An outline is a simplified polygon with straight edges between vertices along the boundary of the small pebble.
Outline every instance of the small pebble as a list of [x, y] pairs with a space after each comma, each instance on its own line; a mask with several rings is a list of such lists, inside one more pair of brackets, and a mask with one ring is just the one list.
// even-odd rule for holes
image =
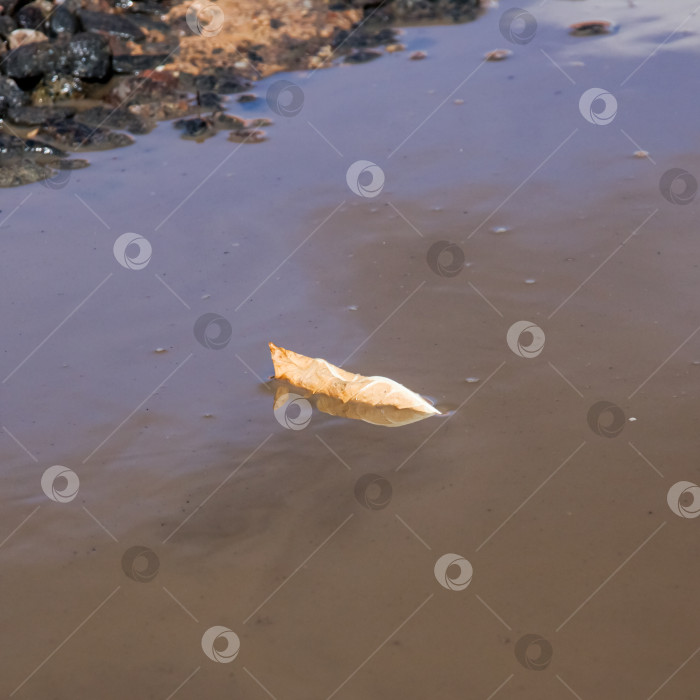
[[512, 55], [513, 51], [506, 49], [497, 49], [487, 52], [484, 56], [485, 60], [493, 62], [501, 61], [507, 58]]
[[202, 415], [204, 416], [202, 417], [207, 418], [213, 418], [213, 414], [211, 413], [206, 413]]
[[427, 58], [427, 53], [424, 51], [415, 51], [408, 57], [412, 60], [421, 60]]
[[159, 354], [167, 352], [168, 351], [164, 348], [160, 347], [158, 348], [156, 348], [154, 352]]
[[649, 156], [649, 152], [644, 150], [638, 150], [634, 152], [633, 156], [636, 158], [646, 158]]
[[631, 417], [627, 420], [630, 422], [634, 422], [637, 421], [637, 418], [635, 417]]
[[464, 104], [464, 100], [462, 99], [455, 99], [454, 102], [455, 105], [460, 105]]
[[493, 227], [491, 230], [492, 233], [497, 234], [502, 234], [510, 232], [511, 228], [503, 226], [499, 226], [497, 227]]
[[400, 43], [394, 43], [387, 45], [385, 48], [386, 51], [391, 53], [403, 51], [406, 49], [405, 45]]
[[590, 36], [606, 34], [610, 34], [614, 31], [615, 26], [612, 22], [605, 20], [594, 20], [592, 21], [586, 21], [573, 24], [569, 26], [570, 34], [576, 36]]
[[472, 384], [473, 383], [478, 383], [480, 380], [480, 378], [476, 377], [469, 377], [465, 379], [465, 382], [468, 383]]
[[206, 300], [212, 297], [211, 296], [210, 294], [205, 294], [201, 296], [201, 300]]
[[536, 279], [530, 278], [524, 280], [525, 284], [532, 284], [536, 283]]
[[356, 305], [351, 305], [346, 308], [351, 311], [357, 311], [359, 307]]

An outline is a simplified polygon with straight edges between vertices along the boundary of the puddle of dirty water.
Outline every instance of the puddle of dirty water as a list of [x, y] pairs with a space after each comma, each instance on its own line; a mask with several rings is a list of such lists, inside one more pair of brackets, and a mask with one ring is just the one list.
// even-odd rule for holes
[[[269, 78], [244, 116], [276, 117], [264, 144], [234, 144], [222, 133], [202, 144], [178, 140], [167, 123], [128, 149], [90, 154], [91, 168], [74, 172], [57, 190], [38, 184], [3, 193], [0, 230], [3, 261], [2, 450], [5, 502], [0, 521], [3, 565], [3, 692], [14, 697], [166, 697], [385, 698], [694, 697], [698, 665], [694, 490], [700, 479], [696, 457], [697, 385], [699, 375], [697, 199], [691, 195], [700, 173], [695, 92], [689, 88], [699, 49], [693, 2], [637, 3], [527, 3], [509, 42], [499, 30], [508, 2], [469, 25], [407, 29], [406, 50], [364, 65]], [[286, 429], [274, 417], [268, 340], [364, 374], [388, 376], [427, 396], [449, 413], [392, 430], [314, 412], [303, 429]], [[303, 109], [294, 117], [275, 116], [263, 100], [268, 86], [284, 78], [303, 88]], [[603, 18], [620, 25], [612, 36], [571, 37], [565, 28], [573, 22]], [[362, 197], [349, 188], [345, 173], [360, 159], [375, 165], [350, 184], [378, 196]], [[487, 50], [512, 49], [502, 62], [480, 62]], [[593, 87], [609, 95], [578, 109], [583, 95]], [[418, 48], [429, 55], [422, 62], [407, 59]]]

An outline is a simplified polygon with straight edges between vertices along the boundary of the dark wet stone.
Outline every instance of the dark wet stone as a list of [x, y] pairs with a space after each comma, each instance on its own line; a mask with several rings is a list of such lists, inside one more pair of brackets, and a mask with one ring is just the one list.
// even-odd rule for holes
[[183, 138], [201, 139], [206, 137], [211, 136], [215, 133], [214, 125], [210, 119], [198, 117], [191, 117], [193, 118], [181, 119], [174, 122], [174, 126], [181, 131]]
[[34, 139], [22, 139], [11, 134], [4, 133], [0, 133], [0, 155], [5, 156], [15, 156], [31, 154], [38, 155], [62, 157], [66, 155], [62, 150], [47, 143]]
[[118, 15], [100, 12], [96, 12], [82, 9], [79, 13], [79, 17], [84, 29], [89, 32], [103, 32], [121, 38], [135, 40], [140, 40], [144, 38], [144, 35], [140, 28], [130, 19], [126, 17]]
[[61, 34], [66, 34], [71, 35], [76, 33], [79, 28], [79, 23], [77, 17], [64, 5], [59, 5], [50, 16], [47, 22], [49, 33], [55, 36]]
[[91, 127], [72, 120], [64, 120], [49, 123], [40, 128], [38, 135], [50, 142], [56, 143], [69, 150], [86, 149], [99, 150], [123, 147], [133, 144], [133, 138], [126, 134], [113, 132], [101, 127]]
[[81, 78], [101, 80], [108, 76], [110, 70], [111, 56], [107, 42], [101, 37], [95, 34], [79, 33], [71, 38], [68, 45], [68, 50], [65, 61], [58, 61], [58, 66], [68, 68], [61, 71]]
[[40, 125], [52, 119], [65, 119], [71, 117], [76, 112], [75, 108], [69, 107], [45, 107], [23, 106], [18, 106], [9, 108], [7, 115], [8, 120], [15, 124], [23, 126], [33, 126]]
[[53, 41], [34, 43], [21, 46], [11, 51], [5, 56], [4, 71], [10, 77], [21, 80], [41, 77], [45, 74], [62, 73], [84, 78], [102, 80], [108, 76], [110, 69], [111, 57], [107, 43], [103, 38], [95, 34], [80, 33], [69, 39], [60, 38]]
[[355, 64], [364, 63], [374, 60], [382, 56], [381, 52], [369, 50], [360, 50], [347, 55], [344, 59], [345, 63]]
[[[217, 67], [213, 73], [200, 75], [193, 78], [193, 84], [195, 91], [204, 92], [216, 92], [222, 94], [231, 94], [240, 92], [244, 92], [250, 88], [251, 83], [231, 69]], [[182, 76], [185, 79], [192, 76]]]
[[241, 94], [237, 99], [237, 102], [242, 103], [248, 103], [256, 101], [258, 99], [257, 96], [251, 93]]
[[395, 41], [397, 37], [397, 32], [389, 28], [384, 28], [377, 30], [363, 25], [351, 30], [348, 30], [336, 28], [331, 39], [331, 45], [333, 49], [342, 48], [347, 51], [353, 49], [359, 49], [391, 43]]
[[160, 3], [147, 0], [144, 2], [131, 2], [130, 6], [127, 8], [130, 13], [147, 15], [160, 16], [168, 12], [167, 8]]
[[7, 40], [9, 34], [17, 28], [16, 24], [12, 18], [4, 15], [0, 15], [0, 38]]
[[246, 127], [246, 121], [234, 115], [221, 113], [216, 115], [214, 121], [219, 128], [228, 129], [240, 129]]
[[407, 21], [421, 21], [450, 19], [455, 22], [462, 22], [476, 19], [481, 0], [390, 0], [377, 6], [376, 3], [361, 3], [366, 17], [370, 22]]
[[152, 130], [154, 123], [146, 119], [123, 108], [114, 108], [102, 106], [95, 106], [79, 113], [75, 118], [76, 121], [91, 127], [105, 127], [109, 128], [122, 129], [134, 134], [145, 134]]
[[89, 166], [89, 161], [82, 159], [72, 158], [74, 159], [66, 159], [68, 158], [59, 161], [57, 165], [60, 170], [74, 170], [83, 169]]
[[0, 163], [0, 187], [14, 187], [40, 181], [45, 179], [57, 172], [49, 166], [27, 157], [28, 158], [17, 158], [3, 159]]
[[615, 30], [615, 26], [612, 22], [605, 20], [594, 20], [575, 23], [569, 27], [570, 34], [576, 36], [591, 36], [609, 34], [613, 33]]
[[15, 13], [14, 18], [19, 28], [35, 29], [39, 29], [45, 20], [45, 15], [41, 8], [36, 3], [30, 3], [22, 7]]
[[213, 92], [204, 92], [197, 95], [197, 105], [204, 108], [211, 109], [220, 109], [223, 105], [223, 100], [219, 95]]
[[18, 107], [24, 104], [28, 99], [27, 95], [18, 87], [13, 79], [0, 75], [0, 119], [4, 116], [11, 107]]
[[115, 73], [122, 73], [133, 74], [141, 72], [145, 70], [151, 70], [163, 64], [168, 58], [168, 54], [143, 54], [137, 55], [123, 54], [117, 55], [115, 54], [112, 59], [112, 67]]

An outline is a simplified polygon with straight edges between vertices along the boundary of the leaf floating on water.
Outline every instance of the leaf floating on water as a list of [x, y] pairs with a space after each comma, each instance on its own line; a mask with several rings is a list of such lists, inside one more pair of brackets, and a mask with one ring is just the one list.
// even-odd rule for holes
[[[311, 358], [269, 343], [276, 379], [281, 379], [305, 390], [315, 397], [316, 408], [332, 415], [361, 420], [377, 425], [392, 427], [415, 422], [441, 413], [419, 395], [393, 380], [378, 376], [368, 377], [346, 371], [320, 358]], [[277, 393], [275, 408], [282, 399], [287, 391]]]

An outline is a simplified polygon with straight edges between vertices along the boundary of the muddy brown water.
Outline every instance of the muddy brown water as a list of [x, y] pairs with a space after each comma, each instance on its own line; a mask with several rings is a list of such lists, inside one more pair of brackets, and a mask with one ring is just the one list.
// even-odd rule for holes
[[[681, 205], [683, 180], [662, 196], [659, 180], [674, 167], [700, 178], [696, 91], [692, 86], [700, 18], [684, 0], [663, 8], [644, 1], [628, 3], [521, 3], [539, 23], [532, 42], [509, 44], [498, 30], [507, 2], [470, 25], [408, 29], [407, 48], [428, 51], [422, 62], [397, 53], [370, 64], [285, 76], [304, 88], [304, 109], [294, 118], [277, 117], [265, 144], [231, 144], [223, 134], [202, 144], [179, 141], [167, 123], [132, 148], [91, 155], [92, 165], [55, 191], [39, 184], [3, 193], [0, 229], [3, 261], [2, 450], [4, 506], [0, 517], [2, 692], [14, 698], [570, 698], [696, 699], [700, 666], [698, 530], [697, 386], [700, 376], [698, 198]], [[268, 340], [360, 372], [389, 376], [434, 399], [447, 415], [391, 430], [316, 413], [302, 430], [285, 429], [274, 417]], [[345, 171], [358, 159], [377, 163], [386, 178], [380, 195], [365, 199], [348, 189]], [[134, 271], [117, 264], [113, 244], [126, 231], [145, 236], [153, 250], [147, 266]], [[579, 110], [579, 98], [591, 87], [613, 94], [618, 111], [605, 126], [589, 123]], [[521, 358], [508, 347], [507, 331], [519, 320], [541, 327], [546, 340], [539, 355]], [[226, 347], [207, 350], [194, 336], [195, 321], [207, 312], [223, 315], [232, 329]], [[435, 274], [426, 258], [438, 241], [453, 242], [464, 254], [465, 266], [453, 277]], [[566, 25], [602, 16], [620, 23], [613, 36], [570, 38]], [[514, 50], [504, 62], [481, 64], [483, 53], [496, 47]], [[71, 470], [51, 481], [41, 476], [55, 464]], [[263, 103], [248, 114], [272, 115]]]

